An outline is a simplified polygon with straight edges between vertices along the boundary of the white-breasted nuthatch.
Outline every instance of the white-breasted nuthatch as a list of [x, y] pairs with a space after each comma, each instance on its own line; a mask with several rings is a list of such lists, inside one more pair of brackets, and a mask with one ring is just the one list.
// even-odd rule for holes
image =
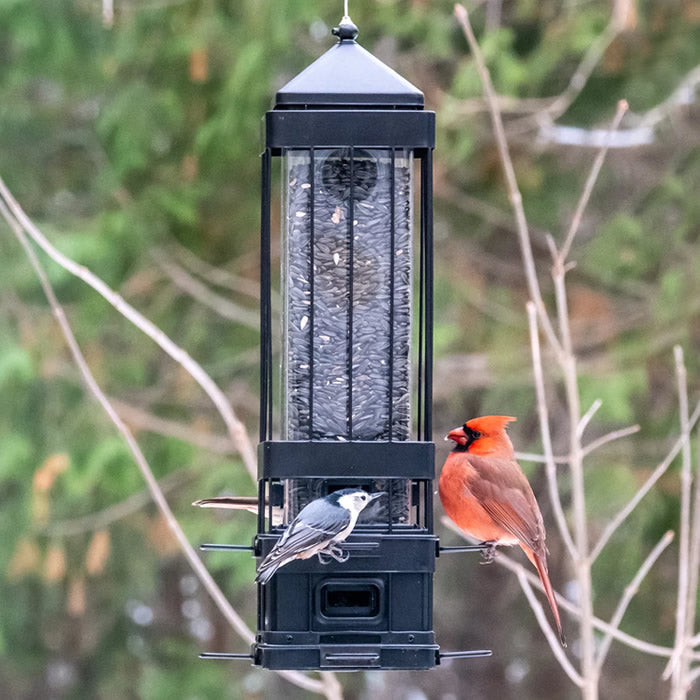
[[265, 585], [279, 568], [297, 559], [307, 559], [317, 555], [324, 564], [327, 556], [341, 562], [347, 560], [349, 554], [336, 545], [346, 539], [355, 527], [359, 515], [368, 504], [385, 493], [381, 492], [369, 494], [362, 489], [346, 488], [334, 492], [325, 497], [314, 500], [303, 508], [290, 524], [280, 539], [259, 566], [255, 581]]

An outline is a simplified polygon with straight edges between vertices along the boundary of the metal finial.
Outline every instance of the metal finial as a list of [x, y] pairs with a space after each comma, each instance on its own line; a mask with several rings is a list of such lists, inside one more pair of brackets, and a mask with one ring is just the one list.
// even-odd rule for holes
[[357, 27], [348, 15], [348, 0], [345, 0], [344, 7], [344, 14], [338, 26], [333, 28], [332, 33], [339, 38], [340, 41], [349, 40], [354, 41], [358, 35], [359, 31]]

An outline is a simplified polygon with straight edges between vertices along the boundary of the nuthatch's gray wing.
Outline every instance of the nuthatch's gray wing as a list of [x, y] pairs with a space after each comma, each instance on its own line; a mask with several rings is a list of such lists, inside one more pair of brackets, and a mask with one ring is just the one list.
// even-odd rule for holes
[[349, 510], [330, 503], [326, 497], [311, 502], [296, 517], [264, 560], [259, 566], [256, 581], [266, 584], [278, 568], [296, 559], [310, 558], [338, 539], [344, 539], [352, 528], [355, 520]]

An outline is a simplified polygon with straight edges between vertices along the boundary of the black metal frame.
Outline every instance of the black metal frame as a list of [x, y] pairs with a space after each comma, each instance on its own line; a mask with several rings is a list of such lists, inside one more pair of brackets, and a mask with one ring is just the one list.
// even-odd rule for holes
[[[440, 653], [432, 627], [433, 579], [436, 559], [441, 553], [480, 550], [480, 546], [440, 547], [433, 524], [434, 445], [432, 439], [433, 321], [433, 231], [432, 184], [435, 114], [424, 110], [422, 93], [377, 61], [353, 42], [358, 30], [348, 21], [337, 31], [341, 41], [314, 64], [315, 73], [310, 78], [306, 71], [277, 93], [277, 107], [265, 115], [265, 142], [261, 170], [260, 443], [258, 451], [258, 531], [252, 546], [202, 544], [203, 550], [253, 550], [256, 557], [266, 557], [283, 531], [274, 517], [278, 506], [284, 506], [288, 486], [313, 483], [314, 498], [348, 486], [387, 491], [389, 501], [381, 515], [361, 518], [343, 546], [351, 555], [347, 561], [322, 564], [316, 559], [296, 560], [280, 568], [267, 585], [258, 584], [258, 619], [256, 639], [250, 654], [205, 654], [203, 658], [252, 658], [253, 664], [272, 669], [427, 669], [439, 664], [441, 658], [489, 656], [488, 650]], [[271, 303], [271, 214], [273, 158], [301, 149], [310, 155], [310, 214], [309, 423], [307, 440], [273, 440], [273, 341]], [[390, 151], [390, 269], [389, 273], [388, 440], [362, 441], [353, 438], [353, 292], [355, 155], [362, 149]], [[315, 159], [319, 150], [340, 149], [348, 151], [350, 193], [347, 216], [348, 286], [347, 336], [348, 424], [347, 441], [314, 440], [314, 351]], [[420, 162], [420, 211], [417, 260], [418, 303], [412, 314], [417, 324], [417, 401], [415, 441], [394, 434], [394, 365], [395, 325], [396, 159], [398, 149], [410, 151]], [[375, 93], [366, 91], [368, 85], [382, 85]], [[345, 81], [336, 79], [339, 71], [346, 71]], [[393, 492], [402, 499], [395, 508]], [[356, 87], [358, 92], [336, 92]]]

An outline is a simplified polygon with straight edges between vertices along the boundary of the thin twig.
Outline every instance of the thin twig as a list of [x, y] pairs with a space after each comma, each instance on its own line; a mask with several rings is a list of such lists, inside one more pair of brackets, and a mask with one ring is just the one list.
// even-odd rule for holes
[[[47, 524], [43, 531], [50, 537], [67, 537], [74, 536], [103, 529], [117, 521], [125, 518], [140, 510], [153, 501], [149, 490], [145, 489], [131, 495], [122, 501], [107, 507], [99, 511], [75, 518], [51, 522]], [[194, 476], [189, 470], [182, 469], [172, 473], [159, 480], [158, 484], [164, 495], [173, 490]]]
[[[594, 617], [593, 622], [596, 629], [604, 633], [610, 633], [617, 641], [641, 652], [654, 656], [668, 659], [673, 652], [672, 648], [656, 644], [639, 639], [614, 627], [600, 618]], [[523, 573], [531, 585], [544, 593], [544, 589], [537, 575], [501, 550], [494, 561], [514, 574]], [[560, 609], [565, 611], [575, 618], [581, 618], [581, 611], [579, 607], [555, 591], [555, 598]], [[475, 541], [458, 528], [450, 519], [443, 515], [440, 522], [448, 529], [456, 533], [464, 539], [471, 542]], [[700, 652], [693, 652], [692, 658], [700, 661]], [[700, 643], [700, 635], [698, 635], [695, 643]]]
[[531, 586], [526, 577], [524, 571], [518, 571], [516, 574], [521, 587], [534, 613], [538, 623], [544, 634], [551, 648], [554, 655], [562, 668], [567, 674], [574, 684], [581, 688], [584, 684], [584, 680], [579, 673], [575, 669], [566, 655], [557, 636], [549, 623], [546, 615], [542, 606], [535, 596]]
[[239, 323], [259, 332], [259, 318], [258, 313], [240, 306], [229, 299], [213, 291], [201, 281], [195, 278], [187, 271], [175, 263], [162, 256], [154, 253], [153, 258], [156, 263], [169, 279], [180, 289], [185, 292], [198, 302], [210, 309], [223, 318]]
[[[632, 599], [637, 592], [641, 583], [660, 555], [672, 541], [674, 537], [673, 531], [668, 530], [654, 548], [649, 553], [631, 582], [625, 589], [623, 594], [609, 623], [613, 629], [618, 629], [626, 611]], [[597, 665], [599, 670], [602, 668], [613, 639], [612, 631], [606, 633], [598, 648]]]
[[[689, 564], [690, 574], [688, 590], [688, 601], [686, 623], [687, 642], [685, 646], [685, 655], [683, 660], [687, 675], [690, 662], [689, 655], [694, 645], [690, 637], [694, 634], [697, 602], [697, 593], [700, 576], [700, 431], [697, 431], [697, 445], [696, 466], [692, 515], [692, 523], [690, 541], [690, 559]], [[687, 679], [688, 684], [692, 683], [689, 675]]]
[[110, 397], [110, 401], [120, 416], [136, 430], [142, 430], [179, 440], [220, 455], [231, 455], [237, 452], [235, 446], [229, 437], [224, 434], [215, 434], [196, 429], [183, 422], [166, 419], [148, 412], [140, 408], [119, 400]]
[[612, 136], [618, 128], [623, 117], [628, 108], [628, 103], [624, 100], [620, 100], [617, 106], [616, 113], [609, 131], [609, 136], [597, 154], [585, 183], [584, 188], [573, 215], [565, 240], [561, 247], [559, 255], [562, 262], [567, 260], [572, 245], [579, 228], [585, 210], [589, 202], [591, 194], [596, 183], [609, 148]]
[[691, 480], [691, 448], [688, 421], [689, 417], [687, 376], [682, 347], [677, 344], [674, 348], [674, 354], [678, 393], [681, 434], [686, 438], [681, 449], [680, 518], [679, 529], [678, 586], [676, 613], [676, 626], [674, 640], [674, 654], [662, 674], [662, 679], [672, 678], [670, 699], [681, 700], [685, 697], [685, 676], [681, 662], [686, 642], [686, 628], [685, 630], [689, 579], [689, 559]]
[[624, 428], [612, 431], [600, 437], [583, 447], [583, 457], [587, 456], [597, 449], [610, 442], [638, 433], [642, 427], [636, 424]]
[[529, 324], [531, 350], [536, 398], [546, 469], [548, 489], [556, 522], [561, 536], [570, 554], [575, 561], [577, 557], [577, 549], [570, 532], [563, 509], [557, 485], [557, 471], [554, 458], [549, 423], [549, 415], [545, 389], [540, 344], [538, 330], [538, 317], [533, 303], [528, 301], [527, 312]]
[[230, 436], [240, 454], [248, 472], [253, 480], [257, 479], [257, 463], [255, 451], [244, 425], [237, 417], [223, 392], [197, 362], [183, 349], [177, 345], [162, 331], [104, 283], [101, 279], [85, 267], [76, 263], [53, 246], [28, 217], [9, 191], [2, 178], [0, 178], [0, 194], [7, 207], [26, 233], [55, 262], [63, 268], [89, 285], [126, 318], [155, 342], [190, 374], [214, 403], [226, 425]]
[[577, 436], [580, 440], [582, 438], [586, 428], [593, 417], [602, 405], [603, 402], [599, 399], [595, 399], [594, 401], [588, 410], [582, 417], [577, 427]]
[[[168, 248], [173, 255], [177, 257], [180, 263], [188, 269], [190, 273], [194, 274], [212, 284], [217, 286], [249, 297], [259, 302], [260, 298], [260, 286], [258, 282], [236, 274], [228, 270], [210, 264], [196, 255], [188, 248], [176, 241], [172, 241]], [[163, 255], [160, 250], [157, 255]]]
[[589, 558], [589, 543], [583, 463], [583, 449], [577, 432], [581, 420], [580, 397], [578, 386], [577, 359], [574, 353], [570, 325], [565, 277], [567, 268], [565, 260], [559, 255], [555, 260], [552, 271], [559, 328], [563, 352], [559, 359], [564, 381], [569, 423], [569, 461], [573, 518], [573, 533], [577, 556], [574, 560], [575, 573], [580, 592], [581, 608], [580, 634], [581, 674], [584, 679], [582, 693], [584, 700], [597, 700], [599, 676], [595, 663], [595, 644], [593, 624], [593, 595], [591, 569]]
[[[538, 463], [547, 463], [548, 459], [545, 455], [534, 453], [516, 451], [515, 454], [517, 460], [528, 461]], [[552, 458], [555, 464], [568, 464], [568, 458], [561, 456], [554, 456]]]
[[[231, 605], [189, 542], [173, 513], [143, 453], [126, 424], [122, 421], [97, 383], [85, 360], [60, 303], [56, 297], [47, 275], [25, 235], [25, 226], [8, 211], [3, 200], [0, 204], [0, 213], [10, 225], [28, 257], [37, 275], [73, 357], [79, 369], [87, 387], [100, 404], [127, 444], [147, 485], [153, 499], [193, 570], [221, 613], [230, 625], [246, 643], [251, 644], [256, 637]], [[294, 671], [283, 671], [279, 674], [296, 685], [316, 693], [325, 694], [324, 683]], [[5, 187], [0, 178], [0, 190]]]
[[592, 42], [582, 60], [572, 75], [566, 88], [544, 111], [550, 119], [555, 120], [566, 112], [570, 106], [586, 85], [594, 69], [599, 63], [607, 48], [619, 33], [621, 29], [615, 12], [613, 10], [613, 16], [603, 32]]
[[505, 134], [502, 119], [488, 69], [485, 64], [484, 56], [474, 35], [467, 11], [462, 5], [457, 4], [454, 9], [454, 13], [467, 39], [476, 63], [487, 102], [500, 158], [504, 171], [509, 198], [515, 215], [518, 237], [530, 296], [535, 305], [542, 329], [555, 353], [561, 355], [561, 345], [556, 336], [542, 297], [536, 271], [527, 221]]
[[[591, 551], [590, 556], [590, 563], [594, 562], [611, 537], [658, 480], [667, 470], [687, 440], [687, 436], [680, 435], [665, 458], [660, 462], [645, 482], [630, 500], [605, 527], [598, 541]], [[689, 419], [688, 430], [692, 430], [700, 417], [700, 403], [699, 401]]]

